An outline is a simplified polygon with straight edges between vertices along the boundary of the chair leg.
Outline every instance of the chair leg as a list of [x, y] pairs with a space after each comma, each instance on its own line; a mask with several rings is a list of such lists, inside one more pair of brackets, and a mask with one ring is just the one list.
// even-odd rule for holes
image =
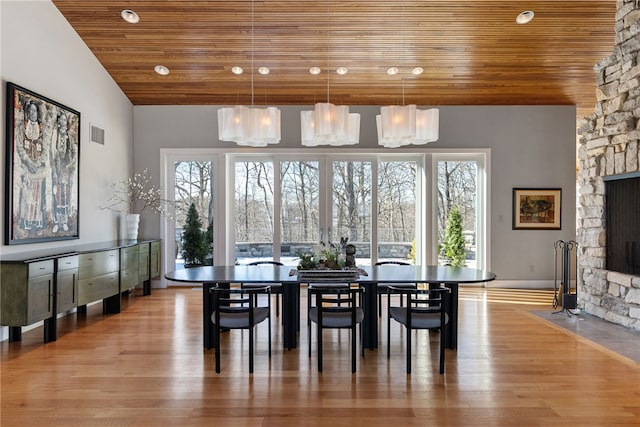
[[[311, 343], [312, 339], [311, 334], [312, 334], [311, 327], [311, 323], [312, 323], [309, 317], [309, 315], [307, 315], [307, 322], [308, 350], [308, 357], [311, 358]], [[309, 292], [308, 296], [307, 313], [309, 314], [311, 306], [311, 295]]]
[[357, 344], [356, 335], [356, 328], [354, 324], [351, 329], [351, 349], [352, 369], [352, 373], [356, 373], [356, 348]]
[[254, 344], [253, 339], [254, 341], [254, 335], [253, 326], [250, 325], [249, 330], [249, 373], [252, 374], [253, 372], [253, 368]]
[[387, 359], [390, 359], [390, 325], [391, 323], [389, 314], [387, 314]]
[[272, 350], [271, 327], [271, 319], [270, 314], [268, 318], [267, 317], [268, 327], [268, 355], [270, 359], [271, 357]]
[[444, 327], [440, 329], [439, 345], [440, 347], [439, 364], [439, 372], [440, 374], [444, 374], [445, 370], [445, 333], [446, 327]]
[[323, 350], [322, 339], [322, 332], [323, 330], [319, 322], [316, 326], [317, 328], [317, 340], [318, 362], [318, 372], [322, 374], [323, 368], [323, 363], [322, 354]]
[[276, 316], [279, 317], [280, 315], [280, 295], [277, 293], [275, 294], [276, 298]]
[[363, 340], [362, 323], [362, 321], [359, 325], [360, 341], [361, 355], [363, 359], [365, 356], [365, 352]]
[[407, 344], [406, 355], [406, 372], [407, 374], [411, 374], [411, 341], [412, 331], [411, 329], [407, 327], [406, 330], [406, 340]]
[[215, 331], [215, 344], [216, 342], [215, 349], [215, 369], [216, 373], [220, 374], [220, 329], [217, 325], [214, 327]]
[[378, 295], [378, 299], [379, 317], [383, 316], [382, 315], [382, 295], [380, 292]]

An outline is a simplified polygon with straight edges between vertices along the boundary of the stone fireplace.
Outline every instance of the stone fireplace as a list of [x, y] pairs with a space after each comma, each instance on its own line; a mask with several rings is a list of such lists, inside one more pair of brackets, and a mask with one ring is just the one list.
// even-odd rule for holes
[[[579, 124], [578, 133], [580, 137], [578, 185], [577, 238], [579, 249], [578, 263], [579, 305], [584, 311], [607, 320], [640, 331], [640, 276], [607, 270], [606, 265], [607, 242], [605, 209], [606, 203], [605, 180], [620, 175], [637, 173], [639, 162], [638, 144], [640, 137], [640, 0], [617, 0], [616, 27], [616, 36], [614, 52], [595, 66], [597, 77], [597, 103], [594, 113], [584, 118]], [[639, 222], [640, 213], [635, 211]]]

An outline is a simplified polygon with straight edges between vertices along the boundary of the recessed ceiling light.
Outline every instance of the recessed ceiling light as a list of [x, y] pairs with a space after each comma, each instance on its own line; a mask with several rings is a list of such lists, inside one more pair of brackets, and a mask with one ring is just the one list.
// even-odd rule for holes
[[168, 75], [170, 72], [168, 68], [166, 66], [162, 65], [157, 65], [154, 68], [154, 70], [157, 74], [162, 75]]
[[321, 69], [318, 67], [314, 67], [316, 66], [309, 68], [309, 70], [310, 74], [315, 75], [317, 75], [321, 73]]
[[265, 66], [262, 66], [258, 68], [258, 73], [262, 75], [268, 75], [270, 73], [270, 69], [269, 68]]
[[397, 67], [389, 67], [387, 70], [387, 74], [390, 75], [394, 75], [398, 74], [399, 71]]
[[348, 73], [348, 68], [346, 67], [339, 67], [336, 69], [336, 73], [340, 75], [344, 75]]
[[522, 12], [517, 16], [516, 21], [517, 24], [526, 24], [530, 22], [534, 17], [534, 15], [535, 15], [533, 11], [528, 10]]
[[242, 67], [238, 66], [234, 66], [231, 68], [231, 72], [237, 75], [239, 75], [243, 73], [243, 71]]
[[121, 16], [126, 22], [134, 24], [138, 23], [140, 19], [138, 14], [131, 10], [126, 9], [121, 11]]
[[414, 75], [421, 75], [424, 71], [425, 70], [421, 67], [414, 67], [411, 72]]

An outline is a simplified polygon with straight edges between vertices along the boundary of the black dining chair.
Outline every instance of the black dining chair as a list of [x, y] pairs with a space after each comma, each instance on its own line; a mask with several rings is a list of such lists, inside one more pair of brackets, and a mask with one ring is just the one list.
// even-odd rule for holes
[[[377, 287], [378, 301], [378, 314], [380, 318], [382, 315], [382, 296], [387, 294], [387, 287], [390, 285], [387, 283], [378, 283]], [[407, 266], [411, 264], [403, 261], [382, 261], [375, 263], [376, 266], [393, 265]], [[413, 283], [394, 283], [393, 286], [411, 289], [415, 289], [417, 284]], [[400, 294], [400, 306], [403, 306], [403, 298]]]
[[[269, 285], [271, 288], [271, 293], [276, 296], [276, 316], [280, 316], [280, 297], [282, 294], [282, 283], [270, 283]], [[283, 266], [284, 264], [280, 262], [276, 261], [268, 260], [264, 260], [260, 261], [255, 261], [246, 265], [253, 266], [266, 265]], [[241, 286], [242, 289], [249, 289], [257, 287], [262, 287], [266, 285], [263, 283], [242, 283]]]
[[[361, 306], [364, 289], [360, 287], [354, 288], [342, 286], [335, 286], [320, 284], [313, 284], [308, 287], [309, 309], [308, 315], [309, 319], [309, 358], [311, 358], [311, 323], [316, 324], [317, 336], [316, 342], [318, 355], [318, 372], [323, 372], [323, 329], [349, 329], [351, 336], [351, 347], [352, 373], [356, 373], [356, 350], [357, 346], [356, 333], [356, 326], [360, 325], [360, 339], [362, 339], [362, 331], [361, 327], [364, 316], [364, 311]], [[364, 348], [361, 343], [362, 358], [364, 356]]]
[[[271, 291], [270, 286], [264, 286], [248, 289], [215, 287], [210, 290], [213, 294], [213, 313], [210, 317], [214, 327], [215, 358], [215, 371], [220, 374], [220, 332], [224, 329], [247, 329], [249, 333], [249, 373], [253, 373], [254, 367], [254, 328], [260, 323], [267, 320], [268, 328], [268, 349], [269, 359], [271, 355], [271, 322], [270, 318], [271, 302]], [[257, 294], [267, 294], [267, 306], [259, 306], [255, 305]]]
[[[406, 327], [406, 373], [411, 375], [412, 343], [412, 329], [439, 330], [439, 373], [444, 375], [445, 367], [445, 342], [446, 326], [449, 321], [447, 310], [450, 289], [445, 287], [426, 289], [399, 287], [388, 285], [387, 290], [388, 295], [387, 304], [387, 358], [390, 359], [390, 352], [391, 318]], [[391, 297], [394, 293], [406, 296], [407, 302], [406, 306], [391, 306]]]

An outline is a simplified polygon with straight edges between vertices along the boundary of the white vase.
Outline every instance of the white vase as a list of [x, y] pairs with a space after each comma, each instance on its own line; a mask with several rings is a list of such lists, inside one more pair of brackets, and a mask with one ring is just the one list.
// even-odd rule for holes
[[140, 214], [125, 214], [125, 231], [126, 229], [125, 239], [130, 240], [137, 240], [138, 236], [139, 223], [140, 219]]

